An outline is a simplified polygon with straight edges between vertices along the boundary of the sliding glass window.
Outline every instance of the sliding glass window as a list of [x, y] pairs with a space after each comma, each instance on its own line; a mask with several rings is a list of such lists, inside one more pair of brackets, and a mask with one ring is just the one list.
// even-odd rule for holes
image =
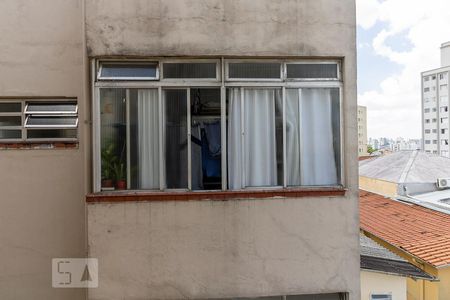
[[[159, 74], [159, 66], [165, 68], [160, 79], [146, 82], [112, 81], [98, 78], [95, 83], [95, 94], [98, 99], [93, 109], [100, 117], [95, 118], [97, 143], [96, 191], [119, 190], [123, 189], [140, 190], [232, 190], [274, 188], [289, 188], [305, 186], [336, 186], [342, 184], [341, 155], [341, 83], [338, 62], [310, 63], [287, 61], [215, 60], [170, 61], [152, 59], [155, 74]], [[133, 78], [133, 64], [127, 70], [127, 78]], [[142, 70], [138, 68], [135, 76], [140, 76]], [[113, 62], [108, 61], [107, 67], [115, 66]]]

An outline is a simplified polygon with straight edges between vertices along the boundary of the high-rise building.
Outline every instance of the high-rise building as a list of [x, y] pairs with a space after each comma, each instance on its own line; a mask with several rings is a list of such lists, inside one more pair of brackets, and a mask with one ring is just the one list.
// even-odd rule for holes
[[358, 111], [357, 115], [358, 121], [358, 154], [359, 156], [363, 156], [368, 154], [367, 149], [367, 140], [368, 142], [367, 135], [367, 107], [363, 106], [358, 106]]
[[448, 80], [450, 68], [450, 41], [441, 45], [441, 66], [440, 68], [422, 72], [422, 125], [423, 149], [428, 153], [438, 154], [444, 156], [449, 157], [449, 103]]

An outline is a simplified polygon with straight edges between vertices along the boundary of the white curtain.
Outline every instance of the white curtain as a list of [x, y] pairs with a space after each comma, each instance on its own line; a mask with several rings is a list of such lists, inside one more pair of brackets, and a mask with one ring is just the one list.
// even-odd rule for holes
[[138, 90], [138, 120], [137, 124], [138, 130], [138, 180], [140, 189], [159, 189], [159, 122], [158, 99], [158, 91], [154, 89], [148, 89], [144, 90]]
[[331, 89], [315, 89], [309, 88], [303, 89], [287, 90], [286, 99], [286, 103], [287, 109], [286, 113], [287, 139], [286, 143], [287, 147], [287, 173], [288, 185], [333, 185], [338, 183], [333, 134], [333, 118]]
[[[277, 100], [279, 103], [279, 91], [272, 89], [244, 89], [244, 99], [241, 99], [241, 89], [234, 88], [229, 90], [229, 124], [228, 133], [229, 185], [231, 189], [240, 189], [246, 187], [269, 186], [277, 185], [276, 135], [275, 128], [275, 107]], [[243, 112], [241, 101], [243, 101]]]

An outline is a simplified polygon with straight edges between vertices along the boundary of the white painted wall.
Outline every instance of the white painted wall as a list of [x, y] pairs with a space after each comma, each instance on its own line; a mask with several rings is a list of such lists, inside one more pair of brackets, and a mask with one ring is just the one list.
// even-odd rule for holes
[[361, 273], [361, 300], [371, 300], [370, 295], [373, 294], [384, 294], [391, 293], [393, 300], [407, 300], [407, 278], [405, 277], [397, 276], [374, 272], [362, 270]]

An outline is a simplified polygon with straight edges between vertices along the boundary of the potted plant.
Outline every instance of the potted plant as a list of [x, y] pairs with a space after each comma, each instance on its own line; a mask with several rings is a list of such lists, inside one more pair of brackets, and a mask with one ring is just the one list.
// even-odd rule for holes
[[113, 180], [114, 176], [114, 167], [116, 163], [117, 159], [116, 155], [115, 154], [115, 148], [113, 143], [109, 143], [106, 147], [102, 149], [101, 156], [101, 164], [102, 162], [101, 168], [102, 176], [101, 187], [104, 188], [108, 189], [112, 189], [114, 188], [114, 184]]
[[124, 163], [120, 162], [116, 162], [114, 166], [115, 182], [115, 186], [117, 190], [125, 190], [127, 187], [127, 182], [125, 176], [126, 176], [125, 171], [125, 167]]

